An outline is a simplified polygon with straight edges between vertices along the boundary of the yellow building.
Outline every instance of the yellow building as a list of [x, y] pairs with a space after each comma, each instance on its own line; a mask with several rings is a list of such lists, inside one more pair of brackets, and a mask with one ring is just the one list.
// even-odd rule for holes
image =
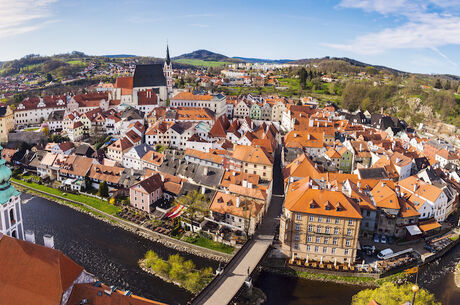
[[0, 142], [5, 143], [3, 142], [8, 142], [8, 132], [14, 129], [14, 116], [13, 112], [9, 106], [5, 105], [1, 105], [0, 108]]
[[309, 187], [308, 177], [296, 182], [291, 183], [286, 195], [280, 226], [280, 240], [282, 244], [281, 251], [290, 258], [308, 259], [320, 262], [354, 263], [357, 251], [360, 222], [362, 218], [359, 207], [350, 199], [340, 192], [328, 190], [313, 189]]

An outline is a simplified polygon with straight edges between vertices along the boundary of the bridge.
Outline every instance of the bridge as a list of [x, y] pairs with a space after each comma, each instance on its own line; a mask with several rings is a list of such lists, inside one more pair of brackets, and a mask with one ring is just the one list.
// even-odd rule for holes
[[273, 193], [268, 210], [261, 224], [254, 235], [234, 256], [225, 267], [222, 273], [214, 278], [209, 285], [200, 292], [195, 298], [191, 300], [190, 304], [195, 305], [228, 305], [242, 287], [247, 277], [257, 266], [269, 248], [273, 241], [276, 229], [279, 224], [279, 218], [284, 197], [284, 191], [283, 180], [281, 171], [280, 150], [276, 151], [273, 173]]

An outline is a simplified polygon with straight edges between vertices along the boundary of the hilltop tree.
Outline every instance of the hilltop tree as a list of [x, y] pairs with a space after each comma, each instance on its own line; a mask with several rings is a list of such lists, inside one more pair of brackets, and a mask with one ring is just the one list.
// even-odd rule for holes
[[434, 87], [434, 88], [438, 89], [442, 89], [442, 85], [440, 79], [437, 79], [435, 84]]
[[451, 85], [450, 80], [447, 80], [444, 86], [445, 91], [446, 90], [450, 90], [451, 89]]
[[306, 79], [307, 77], [307, 73], [304, 67], [302, 67], [299, 71], [300, 86], [302, 90], [305, 89]]
[[[413, 284], [409, 283], [399, 286], [389, 282], [388, 282], [375, 289], [368, 289], [360, 291], [360, 292], [352, 297], [352, 305], [368, 305], [373, 300], [380, 304], [391, 305], [397, 305], [406, 304], [406, 302], [411, 302], [413, 295], [412, 288]], [[435, 296], [425, 289], [420, 289], [416, 294], [415, 301], [414, 303], [418, 305], [441, 305], [441, 303], [436, 301]]]

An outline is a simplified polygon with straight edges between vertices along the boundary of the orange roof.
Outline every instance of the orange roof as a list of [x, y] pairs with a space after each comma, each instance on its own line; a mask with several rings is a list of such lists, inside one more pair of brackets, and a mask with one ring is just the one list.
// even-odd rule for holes
[[400, 207], [400, 213], [401, 217], [406, 218], [411, 217], [415, 217], [420, 216], [420, 214], [411, 202], [403, 198], [398, 198]]
[[399, 210], [400, 208], [398, 197], [393, 189], [390, 188], [386, 183], [387, 182], [382, 182], [378, 184], [372, 189], [371, 193], [373, 197], [375, 203], [377, 207], [390, 209], [394, 209]]
[[205, 160], [218, 164], [222, 164], [223, 162], [223, 157], [219, 155], [211, 153], [209, 153], [193, 149], [187, 148], [185, 152], [186, 157], [187, 155], [192, 157], [197, 158], [201, 160]]
[[173, 97], [172, 100], [197, 100], [208, 101], [212, 99], [214, 97], [211, 95], [194, 95], [193, 93], [189, 92], [180, 92]]
[[113, 183], [119, 183], [122, 174], [125, 168], [113, 166], [109, 166], [97, 164], [93, 164], [88, 175], [90, 178], [108, 182]]
[[318, 132], [298, 131], [290, 131], [285, 137], [285, 147], [312, 147], [319, 148], [324, 146], [323, 141], [323, 133]]
[[342, 193], [334, 191], [327, 190], [311, 189], [306, 181], [309, 178], [304, 178], [304, 179], [291, 183], [285, 198], [285, 208], [293, 212], [298, 212], [310, 214], [338, 217], [360, 219], [362, 218], [360, 208]]
[[64, 293], [83, 271], [83, 267], [77, 264], [60, 251], [0, 234], [0, 304], [23, 304], [46, 305], [60, 305]]
[[246, 218], [250, 215], [253, 217], [257, 216], [263, 208], [263, 204], [260, 204], [252, 200], [240, 198], [240, 205], [241, 206], [237, 207], [237, 199], [239, 197], [232, 194], [228, 194], [218, 191], [215, 195], [213, 200], [210, 206], [210, 210], [222, 214], [228, 214]]
[[253, 198], [259, 200], [265, 200], [267, 195], [265, 191], [257, 187], [257, 185], [256, 185], [251, 188], [241, 186], [243, 185], [230, 184], [228, 188], [229, 192], [232, 193], [247, 197]]
[[441, 227], [441, 224], [440, 224], [436, 221], [434, 219], [432, 220], [418, 225], [421, 230], [425, 233], [427, 232]]
[[264, 149], [257, 147], [248, 146], [240, 145], [235, 145], [233, 153], [233, 158], [240, 161], [245, 162], [256, 164], [262, 164], [266, 165], [273, 166], [273, 157], [266, 153]]
[[165, 157], [165, 155], [161, 153], [151, 150], [147, 152], [142, 158], [143, 161], [154, 164], [159, 166], [162, 164]]
[[326, 154], [329, 158], [333, 159], [331, 158], [341, 158], [341, 156], [334, 148], [330, 147], [326, 152]]
[[220, 185], [224, 187], [228, 187], [230, 184], [241, 185], [242, 185], [242, 181], [245, 180], [253, 185], [257, 185], [259, 182], [259, 176], [255, 174], [243, 173], [232, 171], [225, 171]]
[[[427, 199], [432, 202], [435, 202], [437, 198], [441, 195], [442, 189], [436, 186], [426, 183], [422, 180], [415, 176], [411, 176], [407, 178], [399, 181], [399, 185], [406, 190], [411, 193], [423, 198]], [[416, 189], [414, 193], [414, 185]]]
[[116, 80], [115, 84], [115, 88], [130, 89], [134, 88], [133, 87], [133, 77], [118, 77]]

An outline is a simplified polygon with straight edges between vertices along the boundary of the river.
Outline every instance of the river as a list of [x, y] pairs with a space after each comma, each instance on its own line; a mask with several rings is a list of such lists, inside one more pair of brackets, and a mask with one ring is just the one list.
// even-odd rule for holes
[[[98, 220], [88, 215], [45, 199], [22, 194], [26, 202], [22, 207], [24, 222], [24, 228], [35, 231], [37, 243], [43, 244], [43, 235], [48, 233], [54, 235], [55, 247], [63, 252], [107, 284], [130, 290], [138, 295], [171, 304], [185, 304], [192, 296], [189, 292], [174, 285], [165, 282], [146, 273], [139, 269], [137, 262], [150, 249], [156, 251], [161, 257], [166, 258], [171, 254], [178, 253], [176, 251], [127, 231]], [[282, 304], [301, 304], [316, 305], [337, 304], [342, 305], [350, 304], [352, 296], [363, 288], [355, 286], [292, 278], [266, 272], [262, 272], [254, 285], [263, 290], [268, 299], [265, 304], [277, 305]], [[460, 304], [460, 289], [456, 288], [453, 277], [453, 271], [460, 258], [460, 244], [439, 260], [421, 268], [419, 278], [419, 283], [421, 287], [429, 289], [443, 305], [455, 305]], [[191, 260], [199, 267], [211, 266], [216, 269], [218, 263], [213, 261], [184, 253], [180, 254]]]
[[[120, 228], [116, 227], [70, 208], [45, 199], [23, 194], [23, 198], [26, 203], [22, 205], [22, 210], [25, 230], [34, 230], [37, 244], [43, 244], [43, 234], [50, 234], [54, 236], [55, 248], [60, 250], [102, 281], [110, 285], [115, 285], [122, 289], [128, 289], [141, 296], [170, 304], [185, 304], [192, 296], [189, 292], [172, 284], [167, 283], [141, 270], [136, 263], [142, 258], [147, 250], [153, 250], [158, 253], [160, 257], [167, 259], [169, 255], [177, 253], [178, 251], [165, 247], [161, 244], [154, 242]], [[219, 263], [206, 259], [184, 253], [179, 254], [193, 261], [198, 268], [210, 266], [215, 269]]]
[[[260, 288], [268, 298], [264, 305], [274, 305], [283, 304], [298, 305], [302, 304], [315, 305], [327, 305], [332, 304], [345, 305], [351, 303], [352, 296], [364, 288], [358, 286], [338, 284], [293, 278], [266, 272], [262, 272], [255, 283], [255, 287]], [[456, 305], [460, 304], [460, 288], [457, 288], [454, 281], [454, 272], [456, 265], [460, 260], [460, 243], [440, 259], [428, 265], [421, 267], [418, 280], [419, 285], [424, 288], [435, 294], [436, 298], [444, 305]]]

